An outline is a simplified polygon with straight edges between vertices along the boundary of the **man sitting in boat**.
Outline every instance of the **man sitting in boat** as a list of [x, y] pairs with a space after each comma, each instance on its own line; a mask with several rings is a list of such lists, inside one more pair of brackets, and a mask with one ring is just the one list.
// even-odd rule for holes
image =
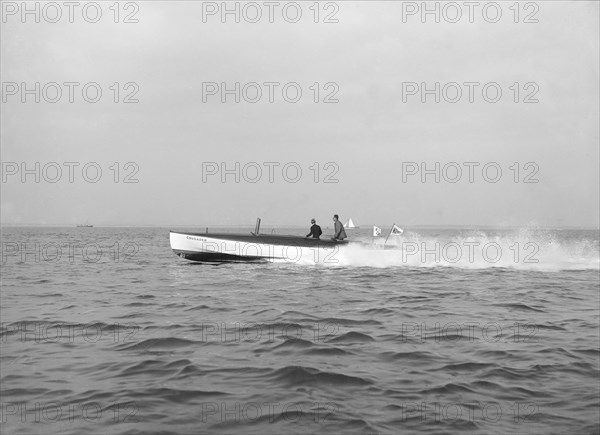
[[322, 231], [320, 226], [316, 224], [316, 220], [313, 218], [312, 220], [311, 218], [311, 222], [310, 233], [305, 237], [311, 237], [311, 236], [316, 239], [320, 239], [320, 235], [322, 235]]
[[339, 221], [339, 217], [336, 213], [333, 217], [334, 225], [334, 235], [331, 240], [342, 240], [346, 238], [347, 236], [345, 232], [344, 227], [340, 220]]

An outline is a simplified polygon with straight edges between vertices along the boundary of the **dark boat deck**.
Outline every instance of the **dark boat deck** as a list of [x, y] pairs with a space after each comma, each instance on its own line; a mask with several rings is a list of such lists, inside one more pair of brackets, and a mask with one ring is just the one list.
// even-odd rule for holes
[[250, 234], [228, 233], [204, 233], [188, 232], [170, 231], [173, 233], [204, 238], [208, 238], [233, 241], [248, 243], [255, 243], [277, 245], [285, 245], [299, 247], [305, 247], [312, 248], [316, 247], [331, 248], [336, 246], [348, 244], [348, 240], [336, 241], [329, 239], [322, 239], [306, 238], [301, 236], [285, 235], [262, 234], [256, 235]]

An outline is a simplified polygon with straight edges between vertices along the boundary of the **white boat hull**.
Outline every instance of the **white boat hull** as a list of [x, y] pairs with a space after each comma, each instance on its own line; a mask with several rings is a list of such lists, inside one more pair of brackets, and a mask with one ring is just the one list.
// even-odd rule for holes
[[285, 262], [295, 263], [299, 262], [336, 263], [336, 253], [348, 242], [312, 239], [293, 236], [220, 234], [182, 233], [170, 231], [170, 246], [178, 256], [189, 260], [205, 262], [220, 262], [235, 261], [239, 262], [258, 261]]

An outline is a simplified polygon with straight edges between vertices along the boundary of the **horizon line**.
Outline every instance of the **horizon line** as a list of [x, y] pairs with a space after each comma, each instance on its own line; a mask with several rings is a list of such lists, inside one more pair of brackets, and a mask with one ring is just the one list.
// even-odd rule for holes
[[[429, 224], [407, 225], [396, 224], [405, 228], [482, 228], [505, 229], [530, 228], [549, 229], [575, 229], [600, 230], [600, 226], [564, 225], [533, 225], [529, 224], [517, 225], [468, 224]], [[143, 224], [102, 224], [93, 226], [90, 228], [181, 228], [185, 227], [200, 228], [254, 228], [254, 225], [248, 224], [215, 224], [211, 225], [187, 224], [172, 225], [156, 224], [149, 225]], [[51, 224], [29, 223], [1, 223], [0, 228], [9, 227], [35, 227], [58, 228], [78, 228], [77, 224]], [[269, 225], [264, 223], [260, 226], [272, 228], [303, 228], [309, 224]], [[356, 229], [372, 228], [374, 226], [391, 226], [392, 224], [381, 225], [373, 224], [365, 224], [357, 227]]]

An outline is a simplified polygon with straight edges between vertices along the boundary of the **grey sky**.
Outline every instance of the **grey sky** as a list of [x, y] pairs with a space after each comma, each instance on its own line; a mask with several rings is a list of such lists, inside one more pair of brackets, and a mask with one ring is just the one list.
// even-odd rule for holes
[[[86, 103], [77, 92], [71, 104], [65, 94], [59, 103], [21, 103], [19, 95], [7, 97], [2, 106], [2, 162], [33, 163], [97, 162], [104, 171], [99, 183], [88, 183], [76, 170], [74, 183], [69, 183], [65, 172], [58, 183], [21, 181], [17, 174], [2, 183], [2, 223], [73, 224], [88, 221], [97, 225], [183, 225], [252, 224], [257, 215], [272, 225], [306, 224], [312, 216], [327, 223], [334, 212], [357, 223], [402, 224], [597, 226], [599, 217], [599, 2], [539, 2], [538, 23], [514, 23], [510, 3], [502, 3], [503, 19], [492, 25], [476, 12], [472, 24], [465, 17], [457, 23], [421, 23], [418, 15], [402, 20], [402, 2], [339, 2], [336, 24], [314, 23], [308, 3], [302, 3], [303, 17], [297, 24], [287, 23], [276, 13], [274, 23], [220, 22], [218, 15], [202, 22], [202, 2], [139, 2], [138, 24], [113, 23], [107, 3], [102, 3], [104, 17], [93, 25], [76, 14], [74, 23], [21, 23], [20, 16], [8, 16], [2, 26], [2, 83], [98, 82], [104, 94], [97, 104]], [[273, 104], [264, 97], [257, 103], [221, 103], [217, 95], [202, 103], [202, 83], [297, 82], [304, 92], [299, 103], [286, 103], [277, 92]], [[496, 104], [483, 101], [479, 87], [471, 104], [465, 94], [458, 103], [420, 101], [419, 95], [402, 100], [402, 83], [497, 82], [504, 93]], [[459, 183], [420, 181], [419, 175], [402, 180], [402, 162], [449, 163], [480, 162], [472, 184], [465, 170]], [[202, 162], [249, 163], [280, 162], [269, 184], [266, 166], [259, 183], [221, 181], [218, 175], [202, 181]], [[137, 82], [136, 104], [113, 103], [112, 83]], [[338, 103], [313, 103], [312, 83], [336, 82]], [[513, 103], [512, 83], [537, 83], [537, 104]], [[137, 184], [113, 183], [112, 163], [119, 162], [121, 179], [126, 161], [138, 164]], [[298, 183], [285, 182], [280, 170], [287, 162], [295, 162], [304, 170]], [[480, 167], [494, 161], [504, 170], [497, 184], [484, 181]], [[536, 163], [538, 183], [522, 183], [527, 162]], [[337, 164], [336, 183], [323, 183], [328, 161]], [[513, 182], [512, 163], [520, 163], [520, 183]], [[320, 164], [319, 183], [314, 182], [313, 162]], [[520, 101], [530, 92], [521, 88]], [[320, 100], [329, 92], [321, 89]]]

